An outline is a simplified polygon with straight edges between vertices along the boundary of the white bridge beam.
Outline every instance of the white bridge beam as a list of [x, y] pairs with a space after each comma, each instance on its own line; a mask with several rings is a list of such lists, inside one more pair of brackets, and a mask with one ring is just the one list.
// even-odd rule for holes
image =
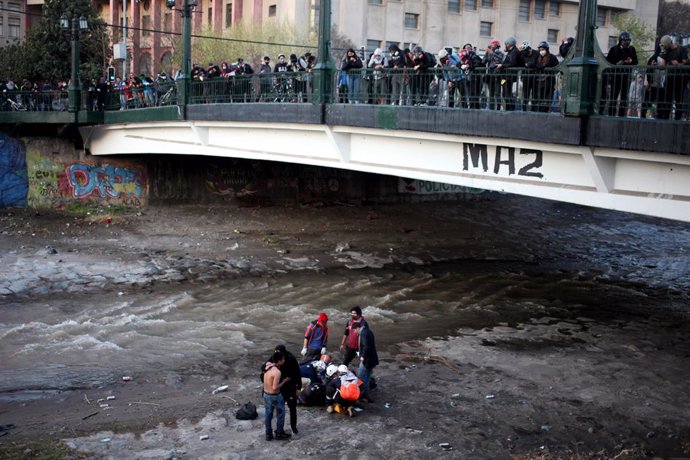
[[492, 138], [341, 126], [312, 125], [284, 123], [210, 122], [180, 121], [80, 127], [88, 149], [92, 155], [140, 154], [171, 154], [216, 156], [296, 163], [368, 172], [518, 194], [690, 222], [690, 156], [594, 148]]

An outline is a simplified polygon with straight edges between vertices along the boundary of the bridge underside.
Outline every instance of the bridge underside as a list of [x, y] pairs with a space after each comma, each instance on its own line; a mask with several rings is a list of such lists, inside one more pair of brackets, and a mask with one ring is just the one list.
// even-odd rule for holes
[[219, 121], [166, 121], [80, 127], [85, 146], [92, 155], [157, 154], [200, 155], [286, 162], [345, 169], [480, 188], [690, 222], [690, 156], [677, 155], [496, 138], [347, 126], [332, 126], [320, 124]]

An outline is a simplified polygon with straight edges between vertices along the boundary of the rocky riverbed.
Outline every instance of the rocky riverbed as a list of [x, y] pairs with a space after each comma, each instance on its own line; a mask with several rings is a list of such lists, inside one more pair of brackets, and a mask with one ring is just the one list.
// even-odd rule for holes
[[[33, 458], [50, 451], [66, 458], [286, 458], [312, 456], [339, 458], [690, 458], [690, 400], [687, 383], [690, 372], [689, 225], [518, 197], [502, 196], [491, 200], [368, 207], [357, 206], [241, 208], [231, 205], [164, 207], [110, 214], [106, 208], [79, 215], [51, 211], [5, 210], [0, 213], [0, 346], [4, 386], [0, 398], [0, 458]], [[285, 342], [296, 351], [305, 322], [320, 308], [328, 308], [337, 342], [348, 306], [360, 299], [377, 337], [382, 363], [376, 371], [379, 385], [370, 403], [353, 419], [328, 414], [321, 408], [300, 408], [300, 432], [287, 442], [263, 441], [262, 419], [241, 422], [233, 416], [239, 404], [251, 400], [261, 408], [256, 367], [275, 343]], [[153, 299], [176, 299], [176, 309], [193, 309], [196, 304], [215, 305], [209, 298], [230, 293], [246, 304], [245, 291], [282, 313], [222, 310], [223, 321], [243, 324], [241, 336], [233, 335], [242, 348], [200, 353], [131, 373], [105, 357], [100, 374], [84, 363], [83, 372], [93, 374], [88, 385], [62, 375], [79, 372], [79, 366], [57, 352], [44, 362], [29, 351], [46, 344], [21, 342], [23, 334], [49, 313], [57, 318], [51, 328], [71, 321], [98, 337], [100, 310], [148, 307]], [[183, 317], [169, 309], [157, 311], [153, 320], [174, 323]], [[324, 292], [328, 300], [308, 306], [309, 296], [299, 290]], [[60, 341], [68, 332], [50, 330], [45, 341]], [[46, 384], [38, 375], [54, 375], [55, 385]], [[228, 391], [212, 394], [219, 385], [228, 385]]]

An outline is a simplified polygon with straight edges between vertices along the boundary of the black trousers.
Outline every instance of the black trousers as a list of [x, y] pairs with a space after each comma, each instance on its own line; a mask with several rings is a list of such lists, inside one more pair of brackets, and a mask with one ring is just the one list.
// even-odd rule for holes
[[284, 392], [283, 397], [289, 409], [290, 425], [293, 429], [297, 427], [297, 402], [296, 393], [295, 389], [291, 389], [290, 393]]

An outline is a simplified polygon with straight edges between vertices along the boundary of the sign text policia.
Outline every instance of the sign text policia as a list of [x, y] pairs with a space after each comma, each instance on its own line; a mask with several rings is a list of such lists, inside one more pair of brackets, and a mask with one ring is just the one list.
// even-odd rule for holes
[[[475, 170], [480, 168], [485, 173], [489, 171], [490, 166], [493, 166], [493, 173], [497, 175], [516, 175], [526, 177], [543, 178], [543, 174], [538, 171], [542, 166], [543, 154], [541, 150], [510, 147], [502, 146], [498, 145], [494, 147], [495, 151], [492, 164], [489, 163], [489, 146], [484, 144], [463, 143], [463, 164], [462, 171], [468, 171]], [[516, 158], [516, 151], [520, 155]], [[517, 166], [520, 166], [516, 173]]]

